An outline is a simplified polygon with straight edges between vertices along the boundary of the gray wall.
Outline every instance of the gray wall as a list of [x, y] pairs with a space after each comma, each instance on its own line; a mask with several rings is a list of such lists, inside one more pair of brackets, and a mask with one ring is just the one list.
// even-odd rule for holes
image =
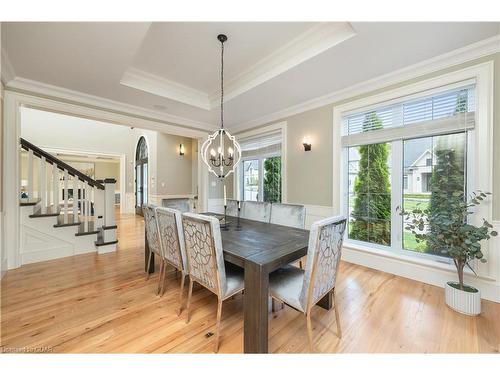
[[[494, 102], [494, 127], [493, 166], [494, 170], [493, 177], [493, 219], [500, 220], [500, 98], [500, 53], [492, 55], [488, 56], [430, 74], [358, 96], [309, 111], [275, 121], [273, 123], [286, 120], [288, 124], [287, 135], [287, 156], [288, 160], [287, 173], [288, 202], [295, 203], [328, 206], [332, 206], [332, 185], [333, 181], [332, 170], [332, 162], [333, 152], [337, 153], [341, 150], [333, 150], [332, 141], [333, 107], [361, 98], [437, 76], [469, 66], [488, 61], [493, 60], [495, 65]], [[302, 144], [303, 135], [308, 135], [312, 141], [312, 152], [304, 152]]]

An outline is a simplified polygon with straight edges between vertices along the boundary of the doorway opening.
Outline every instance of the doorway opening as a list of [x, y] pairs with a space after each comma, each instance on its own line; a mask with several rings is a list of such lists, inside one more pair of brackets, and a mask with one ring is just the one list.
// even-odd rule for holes
[[143, 216], [142, 215], [142, 206], [148, 203], [148, 149], [146, 141], [144, 137], [141, 137], [138, 142], [136, 149], [135, 166], [135, 204], [136, 214]]

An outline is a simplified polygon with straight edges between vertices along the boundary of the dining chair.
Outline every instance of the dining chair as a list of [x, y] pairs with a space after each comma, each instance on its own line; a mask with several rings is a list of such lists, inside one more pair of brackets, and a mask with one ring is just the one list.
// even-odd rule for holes
[[[157, 207], [155, 211], [159, 234], [159, 238], [163, 256], [163, 261], [172, 266], [181, 273], [180, 295], [179, 299], [180, 303], [178, 312], [179, 316], [182, 311], [183, 294], [185, 278], [188, 273], [184, 237], [182, 226], [182, 215], [180, 211], [171, 208], [161, 207]], [[166, 272], [164, 272], [161, 290], [161, 295], [163, 295], [165, 286]]]
[[189, 323], [190, 317], [190, 306], [194, 281], [217, 295], [218, 300], [216, 330], [215, 344], [214, 351], [217, 352], [219, 347], [220, 325], [222, 310], [222, 302], [244, 290], [244, 275], [243, 270], [236, 267], [225, 267], [220, 228], [220, 223], [217, 218], [209, 216], [190, 213], [186, 213], [182, 215], [183, 227], [189, 271], [189, 284], [188, 297], [186, 310], [186, 323]]
[[227, 206], [226, 210], [226, 214], [230, 216], [237, 217], [238, 215], [238, 201], [233, 199], [227, 199], [227, 203], [226, 201]]
[[271, 214], [271, 203], [267, 202], [249, 201], [244, 201], [241, 205], [241, 217], [246, 219], [269, 223]]
[[[301, 205], [288, 204], [278, 203], [271, 203], [271, 210], [270, 223], [275, 224], [291, 227], [302, 229], [306, 228], [305, 227], [305, 223], [306, 211], [305, 206]], [[276, 310], [275, 301], [273, 298], [272, 303], [272, 311], [275, 312]], [[303, 269], [303, 260], [302, 257], [299, 261], [299, 267]], [[283, 303], [281, 308], [284, 308]]]
[[189, 198], [166, 198], [162, 199], [162, 206], [165, 207], [172, 208], [176, 210], [178, 210], [182, 213], [186, 212], [190, 212], [190, 205]]
[[[162, 251], [159, 238], [159, 233], [155, 213], [156, 206], [151, 204], [147, 204], [142, 206], [143, 216], [144, 216], [146, 236], [148, 244], [149, 249], [148, 266], [151, 262], [151, 259], [154, 253], [160, 260], [160, 265], [159, 280], [158, 284], [157, 293], [158, 295], [160, 293], [162, 278], [163, 280], [163, 272], [164, 264], [163, 260]], [[148, 271], [147, 271], [146, 280], [148, 280], [150, 276]]]
[[300, 205], [277, 203], [272, 203], [271, 208], [270, 223], [275, 224], [291, 227], [297, 228], [304, 229], [305, 225], [306, 210], [304, 205]]
[[341, 329], [338, 306], [335, 295], [335, 286], [340, 262], [343, 239], [346, 226], [346, 216], [336, 216], [315, 222], [311, 227], [308, 247], [306, 268], [305, 270], [292, 266], [287, 266], [279, 269], [270, 274], [269, 281], [270, 296], [305, 314], [307, 326], [310, 351], [313, 349], [311, 318], [311, 311], [313, 306], [329, 293], [332, 293], [337, 329], [337, 336], [341, 339]]

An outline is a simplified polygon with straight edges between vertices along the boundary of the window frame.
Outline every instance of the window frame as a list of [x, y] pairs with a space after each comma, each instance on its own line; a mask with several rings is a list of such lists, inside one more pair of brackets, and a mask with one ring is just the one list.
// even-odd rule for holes
[[[259, 171], [258, 176], [259, 180], [258, 191], [258, 198], [259, 196], [258, 202], [263, 202], [264, 192], [264, 163], [265, 159], [273, 157], [278, 157], [282, 158], [282, 152], [271, 152], [269, 153], [261, 154], [257, 156], [250, 156], [242, 158], [240, 164], [242, 167], [245, 161], [258, 160]], [[244, 198], [244, 172], [238, 174], [240, 190], [240, 197]], [[281, 176], [282, 182], [282, 191], [283, 189], [283, 175]], [[282, 202], [283, 200], [283, 194], [282, 196]]]
[[[281, 199], [282, 203], [287, 203], [287, 124], [286, 120], [258, 128], [234, 134], [239, 142], [243, 142], [247, 139], [279, 131], [281, 134], [281, 153], [275, 153], [263, 154], [264, 157], [279, 156], [281, 157]], [[260, 156], [254, 157], [244, 157], [236, 168], [233, 181], [233, 191], [238, 193], [239, 196], [233, 197], [236, 199], [243, 200], [243, 190], [242, 186], [243, 176], [242, 170], [243, 160], [254, 160], [259, 158]], [[263, 182], [263, 178], [259, 177], [259, 181]], [[263, 166], [259, 171], [263, 170]]]
[[[469, 191], [475, 190], [492, 191], [493, 161], [492, 137], [493, 125], [493, 61], [486, 62], [403, 86], [333, 107], [333, 148], [337, 147], [341, 152], [333, 154], [333, 207], [335, 213], [348, 215], [348, 182], [347, 173], [348, 147], [344, 147], [341, 140], [344, 130], [344, 119], [347, 115], [404, 100], [416, 98], [424, 93], [444, 91], [451, 87], [466, 84], [470, 79], [475, 81], [475, 131], [468, 131], [467, 143], [472, 151], [467, 153], [468, 171], [466, 179]], [[345, 238], [344, 247], [354, 250], [424, 265], [430, 265], [448, 270], [453, 269], [446, 258], [402, 249], [402, 218], [395, 213], [395, 196], [401, 203], [404, 191], [402, 177], [403, 171], [402, 150], [396, 150], [402, 147], [402, 140], [393, 140], [392, 145], [392, 157], [391, 176], [392, 192], [391, 207], [393, 214], [391, 218], [391, 248]], [[498, 261], [494, 260], [485, 264], [476, 261], [475, 267], [479, 275], [491, 277], [498, 272], [493, 268]], [[492, 220], [492, 202], [478, 209], [471, 219], [474, 223], [479, 224], [482, 218]], [[482, 246], [486, 258], [489, 254], [488, 242]], [[405, 139], [418, 138], [425, 135], [420, 135], [416, 137], [407, 136]], [[397, 232], [393, 228], [400, 228]]]

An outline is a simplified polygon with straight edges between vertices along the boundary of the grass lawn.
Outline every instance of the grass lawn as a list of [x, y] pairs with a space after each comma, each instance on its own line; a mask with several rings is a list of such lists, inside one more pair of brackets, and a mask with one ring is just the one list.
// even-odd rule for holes
[[411, 232], [404, 230], [403, 243], [403, 248], [420, 252], [425, 253], [427, 248], [426, 242], [422, 242], [418, 243], [417, 242], [415, 237]]

